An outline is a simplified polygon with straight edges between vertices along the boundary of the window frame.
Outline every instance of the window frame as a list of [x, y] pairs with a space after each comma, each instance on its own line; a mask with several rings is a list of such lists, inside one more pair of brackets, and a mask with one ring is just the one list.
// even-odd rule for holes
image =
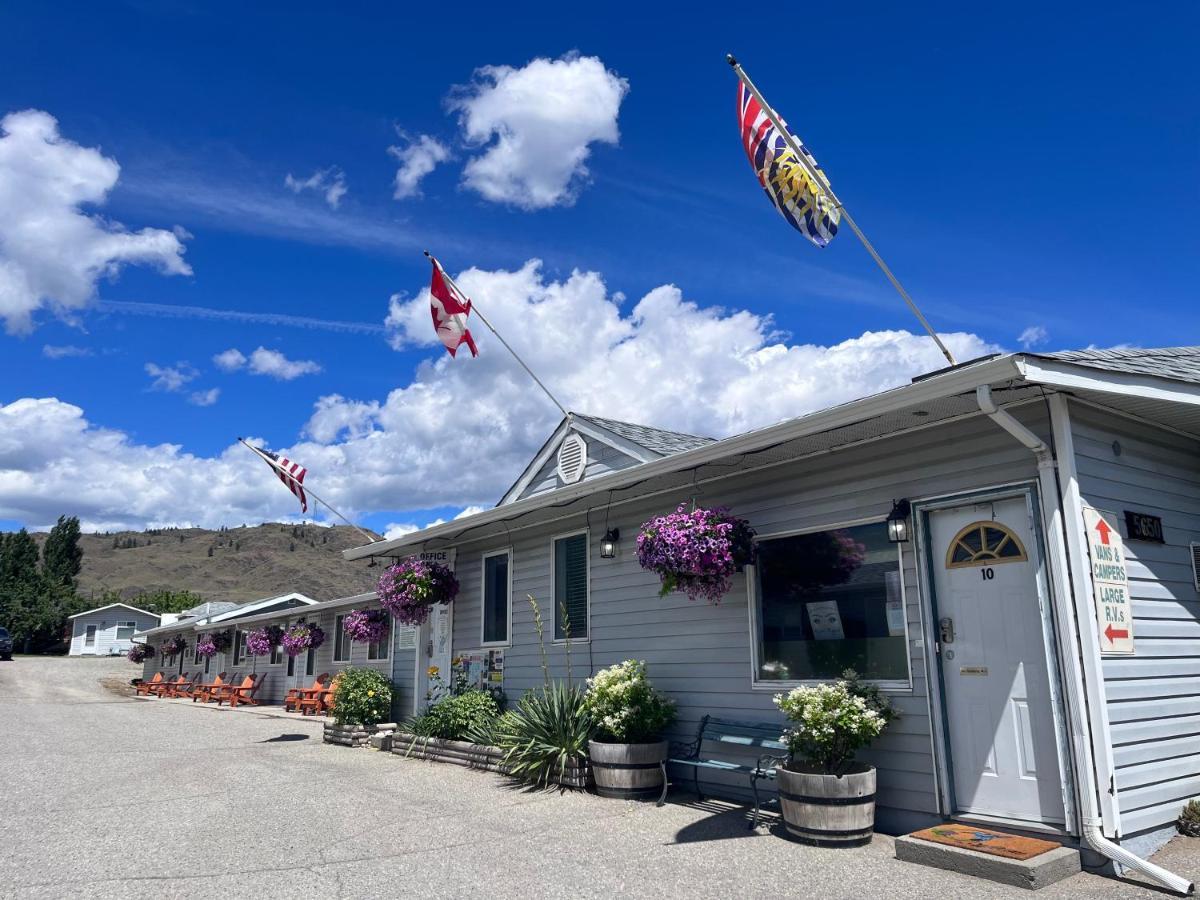
[[246, 640], [247, 632], [243, 630], [235, 628], [234, 633], [233, 648], [233, 660], [232, 665], [235, 667], [239, 666], [248, 656], [246, 645]]
[[[480, 648], [503, 648], [512, 646], [513, 592], [513, 569], [514, 555], [513, 548], [510, 546], [483, 553], [480, 560]], [[487, 559], [500, 556], [507, 556], [507, 604], [506, 639], [499, 641], [486, 641], [486, 619]]]
[[[333, 663], [352, 663], [353, 647], [354, 642], [349, 640], [345, 632], [344, 625], [345, 614], [335, 614], [334, 632]], [[343, 642], [348, 644], [346, 657], [341, 656]]]
[[272, 645], [268, 660], [269, 660], [268, 665], [280, 665], [283, 661], [283, 651], [281, 643], [277, 643]]
[[[761, 600], [758, 583], [758, 565], [745, 565], [748, 614], [749, 618], [750, 668], [750, 684], [752, 690], [777, 692], [798, 687], [834, 683], [840, 679], [834, 677], [819, 679], [764, 680], [759, 678], [760, 665], [759, 610]], [[897, 550], [897, 565], [900, 576], [900, 595], [905, 613], [904, 622], [905, 659], [907, 672], [907, 679], [864, 679], [864, 682], [876, 685], [882, 691], [889, 694], [910, 694], [914, 693], [912, 631], [908, 618], [908, 590], [905, 581], [905, 556], [903, 543], [892, 543]], [[810, 527], [785, 530], [755, 535], [755, 547], [761, 542], [796, 536], [876, 524], [886, 525], [886, 517], [871, 517]]]
[[[137, 632], [137, 621], [117, 621], [115, 624], [115, 640], [120, 641], [126, 640], [131, 641], [133, 637]], [[122, 627], [127, 628], [132, 628], [133, 630], [128, 637], [121, 637], [120, 631]]]
[[570, 643], [590, 643], [592, 634], [591, 619], [592, 610], [591, 595], [591, 552], [590, 529], [586, 527], [554, 535], [550, 538], [550, 603], [553, 608], [551, 619], [553, 644], [567, 644], [567, 638], [557, 638], [558, 603], [556, 597], [556, 544], [560, 540], [583, 535], [585, 540], [585, 586], [586, 622], [587, 636], [582, 638], [574, 636], [570, 637]]

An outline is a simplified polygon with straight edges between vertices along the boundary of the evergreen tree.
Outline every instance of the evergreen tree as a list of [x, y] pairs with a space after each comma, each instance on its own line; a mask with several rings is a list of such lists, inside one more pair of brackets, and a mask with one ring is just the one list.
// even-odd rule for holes
[[70, 590], [74, 588], [75, 578], [80, 571], [83, 552], [79, 545], [80, 535], [79, 521], [77, 517], [60, 516], [56, 524], [51, 530], [43, 547], [42, 554], [43, 564], [42, 569], [44, 577], [49, 584], [66, 588]]

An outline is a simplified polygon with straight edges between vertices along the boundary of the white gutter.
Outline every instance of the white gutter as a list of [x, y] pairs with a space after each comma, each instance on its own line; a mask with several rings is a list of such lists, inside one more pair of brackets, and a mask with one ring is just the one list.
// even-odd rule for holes
[[377, 595], [374, 591], [312, 604], [296, 606], [272, 612], [254, 614], [229, 623], [229, 627], [236, 627], [240, 629], [244, 626], [300, 617], [307, 617], [324, 611], [359, 605], [364, 605], [378, 602]]
[[872, 417], [975, 390], [978, 385], [1002, 382], [1021, 377], [1016, 357], [1009, 355], [958, 368], [937, 376], [875, 395], [619, 471], [615, 473], [494, 508], [464, 519], [455, 520], [397, 538], [345, 550], [342, 556], [348, 560], [399, 555], [404, 550], [439, 538], [453, 538], [466, 527], [475, 527], [510, 519], [546, 506], [566, 504], [593, 494], [615, 491], [656, 476], [703, 465], [729, 457], [758, 451], [775, 444], [861, 422]]
[[[1068, 441], [1057, 444], [1063, 468], [1071, 467], [1071, 479], [1064, 479], [1060, 493], [1059, 465], [1049, 447], [1035, 434], [995, 403], [988, 385], [980, 385], [976, 391], [979, 408], [1001, 427], [1035, 454], [1046, 523], [1048, 557], [1052, 568], [1060, 660], [1063, 669], [1076, 775], [1083, 780], [1077, 791], [1080, 808], [1080, 823], [1084, 842], [1100, 854], [1122, 865], [1140, 872], [1171, 890], [1186, 896], [1193, 892], [1193, 883], [1133, 854], [1112, 841], [1103, 834], [1103, 815], [1098, 803], [1097, 767], [1089, 724], [1085, 715], [1088, 682], [1081, 662], [1080, 625], [1095, 622], [1074, 600], [1070, 584], [1080, 585], [1086, 576], [1081, 570], [1084, 550], [1072, 538], [1076, 531], [1064, 518], [1064, 504], [1075, 520], [1079, 518], [1073, 459], [1068, 462], [1065, 456], [1074, 454], [1069, 441], [1069, 424], [1065, 398], [1059, 393], [1050, 398], [1052, 427], [1057, 437], [1066, 434]], [[1097, 672], [1093, 671], [1091, 683], [1096, 684]], [[1076, 567], [1072, 570], [1071, 555], [1075, 557]], [[1068, 554], [1067, 545], [1072, 544], [1073, 555]], [[1074, 500], [1068, 490], [1075, 491]]]

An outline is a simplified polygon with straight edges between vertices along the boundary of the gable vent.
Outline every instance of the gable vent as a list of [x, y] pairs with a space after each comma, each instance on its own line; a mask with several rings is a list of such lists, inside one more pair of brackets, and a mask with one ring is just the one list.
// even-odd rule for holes
[[1190, 549], [1194, 581], [1197, 591], [1200, 592], [1200, 543], [1190, 543]]
[[559, 477], [564, 484], [572, 484], [577, 482], [582, 478], [587, 462], [587, 447], [583, 439], [579, 434], [572, 432], [566, 436], [560, 445], [557, 456], [557, 470]]

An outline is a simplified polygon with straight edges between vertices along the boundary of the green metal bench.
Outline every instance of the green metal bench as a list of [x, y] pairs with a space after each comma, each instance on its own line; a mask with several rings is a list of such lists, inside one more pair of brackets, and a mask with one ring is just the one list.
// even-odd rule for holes
[[[668, 758], [663, 764], [663, 790], [657, 805], [661, 806], [665, 803], [669, 787], [666, 768], [667, 764], [692, 767], [694, 789], [700, 800], [706, 799], [700, 789], [700, 775], [702, 771], [745, 774], [748, 778], [754, 801], [754, 814], [750, 828], [757, 828], [761, 806], [757, 785], [758, 780], [774, 780], [778, 766], [788, 760], [788, 746], [780, 739], [783, 728], [780, 724], [741, 722], [707, 715], [702, 718], [695, 740], [688, 742], [672, 742]], [[723, 757], [742, 756], [746, 762], [734, 761]], [[756, 752], [758, 756], [752, 764], [748, 755]]]

